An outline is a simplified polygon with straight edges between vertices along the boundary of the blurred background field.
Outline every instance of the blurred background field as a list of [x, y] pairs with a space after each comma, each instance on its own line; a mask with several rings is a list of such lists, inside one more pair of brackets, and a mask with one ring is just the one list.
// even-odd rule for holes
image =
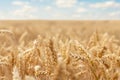
[[9, 29], [15, 32], [17, 36], [20, 36], [20, 33], [26, 32], [25, 31], [29, 33], [28, 35], [35, 35], [31, 39], [33, 39], [35, 36], [36, 35], [41, 34], [51, 34], [53, 36], [60, 32], [60, 31], [64, 33], [64, 31], [67, 32], [66, 35], [70, 33], [71, 35], [74, 35], [74, 34], [71, 33], [74, 33], [75, 32], [78, 38], [79, 35], [82, 38], [86, 38], [91, 35], [94, 31], [99, 31], [97, 32], [103, 33], [107, 32], [111, 35], [115, 35], [118, 38], [120, 38], [119, 34], [120, 30], [120, 21], [106, 21], [108, 20], [104, 21], [50, 21], [44, 20], [46, 21], [42, 20], [43, 21], [37, 20], [27, 20], [29, 21], [25, 20], [21, 21], [17, 20], [19, 21], [15, 20], [17, 21], [0, 21], [0, 28], [3, 29]]

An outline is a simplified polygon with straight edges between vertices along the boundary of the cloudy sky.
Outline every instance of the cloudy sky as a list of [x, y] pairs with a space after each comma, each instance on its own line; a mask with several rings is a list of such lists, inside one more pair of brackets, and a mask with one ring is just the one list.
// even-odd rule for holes
[[112, 20], [116, 20], [120, 19], [120, 0], [1, 0], [0, 3], [0, 19], [18, 19], [16, 20], [23, 19], [33, 19], [56, 20]]

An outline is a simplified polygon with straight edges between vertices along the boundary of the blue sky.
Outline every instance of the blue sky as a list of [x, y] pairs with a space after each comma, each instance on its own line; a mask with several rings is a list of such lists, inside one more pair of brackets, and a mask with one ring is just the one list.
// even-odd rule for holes
[[0, 19], [15, 19], [19, 20], [24, 19], [34, 19], [55, 20], [119, 20], [120, 18], [120, 0], [1, 0], [0, 5]]

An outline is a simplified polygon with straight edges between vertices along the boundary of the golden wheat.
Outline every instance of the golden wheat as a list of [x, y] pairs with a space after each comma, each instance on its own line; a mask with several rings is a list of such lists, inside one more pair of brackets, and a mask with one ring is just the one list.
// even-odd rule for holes
[[43, 27], [35, 29], [31, 27], [17, 29], [12, 27], [12, 29], [10, 30], [5, 30], [1, 29], [0, 32], [1, 43], [0, 44], [0, 80], [28, 80], [27, 77], [31, 77], [36, 80], [120, 80], [120, 49], [119, 40], [116, 39], [115, 36], [111, 36], [107, 33], [104, 34], [96, 31], [92, 34], [90, 38], [84, 39], [82, 41], [81, 36], [84, 36], [78, 33], [80, 32], [76, 30], [80, 28], [78, 28], [74, 29], [73, 27], [68, 29], [68, 28], [63, 27], [59, 29], [57, 29], [53, 27], [51, 28], [47, 27]]

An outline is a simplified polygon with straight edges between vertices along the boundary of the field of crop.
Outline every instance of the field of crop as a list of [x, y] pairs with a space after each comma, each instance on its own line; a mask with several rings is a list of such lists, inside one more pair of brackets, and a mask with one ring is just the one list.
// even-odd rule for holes
[[30, 20], [32, 21], [0, 21], [0, 80], [120, 80], [120, 35], [119, 37], [120, 29], [120, 21], [34, 21]]

